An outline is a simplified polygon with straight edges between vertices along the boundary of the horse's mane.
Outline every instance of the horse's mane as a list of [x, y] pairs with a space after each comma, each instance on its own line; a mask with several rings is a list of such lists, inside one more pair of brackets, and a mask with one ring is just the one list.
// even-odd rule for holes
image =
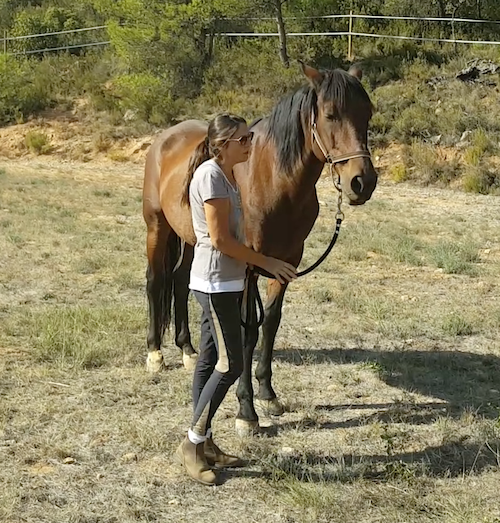
[[323, 72], [323, 80], [315, 89], [309, 86], [305, 86], [281, 99], [273, 109], [267, 121], [266, 138], [272, 140], [276, 146], [278, 167], [284, 174], [292, 175], [298, 163], [302, 161], [305, 145], [305, 137], [302, 122], [302, 115], [308, 128], [310, 124], [311, 114], [316, 114], [318, 94], [324, 100], [333, 102], [337, 109], [341, 113], [354, 102], [364, 101], [369, 104], [371, 103], [367, 94], [361, 83], [357, 78], [342, 70], [337, 69]]

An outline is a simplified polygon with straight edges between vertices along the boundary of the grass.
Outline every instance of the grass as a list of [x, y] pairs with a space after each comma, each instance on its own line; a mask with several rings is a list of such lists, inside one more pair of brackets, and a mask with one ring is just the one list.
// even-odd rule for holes
[[27, 149], [31, 152], [39, 155], [49, 153], [51, 149], [50, 139], [45, 133], [37, 131], [30, 131], [26, 134], [24, 142]]
[[439, 242], [431, 248], [430, 253], [432, 260], [437, 267], [442, 269], [449, 274], [465, 274], [473, 276], [477, 274], [478, 270], [476, 265], [479, 261], [478, 246], [469, 240], [469, 242], [462, 243], [448, 242]]
[[474, 324], [469, 321], [460, 314], [450, 314], [449, 316], [443, 319], [442, 328], [444, 333], [450, 336], [468, 336], [473, 334], [475, 330]]
[[[500, 271], [499, 221], [494, 197], [382, 182], [366, 206], [345, 209], [346, 217], [337, 246], [319, 270], [291, 285], [285, 298], [282, 324], [277, 336], [273, 367], [273, 384], [287, 411], [281, 418], [260, 417], [268, 431], [254, 438], [236, 438], [233, 430], [237, 401], [232, 388], [217, 415], [213, 428], [221, 447], [249, 459], [248, 468], [224, 474], [224, 484], [214, 490], [190, 482], [171, 458], [189, 422], [191, 375], [181, 367], [179, 353], [168, 333], [163, 351], [168, 370], [152, 378], [144, 371], [148, 309], [145, 297], [145, 230], [141, 215], [141, 169], [133, 165], [7, 163], [2, 176], [0, 234], [0, 431], [1, 481], [0, 520], [10, 523], [47, 521], [58, 522], [231, 521], [237, 512], [240, 522], [296, 523], [350, 521], [426, 522], [499, 521], [498, 494], [500, 435], [498, 377], [500, 370], [498, 279]], [[305, 249], [305, 263], [316, 259], [330, 239], [334, 203], [330, 183], [321, 179], [317, 187], [322, 205], [319, 219]], [[190, 300], [192, 336], [197, 343], [197, 304]]]
[[[40, 361], [52, 363], [56, 366], [80, 368], [94, 368], [106, 365], [116, 364], [125, 365], [128, 361], [137, 362], [137, 355], [143, 342], [143, 338], [138, 338], [136, 333], [144, 323], [144, 310], [137, 308], [121, 308], [117, 310], [111, 307], [103, 308], [77, 306], [65, 308], [55, 308], [36, 315], [28, 320], [31, 327], [30, 335], [32, 340], [34, 357]], [[120, 346], [126, 346], [127, 350], [120, 349]]]

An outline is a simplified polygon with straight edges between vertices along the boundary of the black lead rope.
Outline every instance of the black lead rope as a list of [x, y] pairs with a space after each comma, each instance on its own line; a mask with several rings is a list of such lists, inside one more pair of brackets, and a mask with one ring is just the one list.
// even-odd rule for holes
[[[257, 329], [263, 324], [264, 318], [264, 308], [257, 284], [257, 278], [255, 278], [255, 273], [270, 279], [276, 279], [273, 275], [266, 271], [258, 267], [255, 267], [247, 273], [246, 298], [246, 310], [248, 315], [252, 305], [252, 300], [257, 303], [259, 313], [257, 321], [255, 325], [247, 323], [241, 318], [241, 324], [246, 332], [249, 328], [253, 327]], [[337, 241], [339, 234], [342, 221], [342, 217], [338, 214], [336, 221], [336, 225], [334, 233], [329, 245], [320, 258], [312, 265], [306, 269], [297, 273], [297, 277], [301, 277], [310, 273], [323, 263], [330, 253], [335, 245]]]

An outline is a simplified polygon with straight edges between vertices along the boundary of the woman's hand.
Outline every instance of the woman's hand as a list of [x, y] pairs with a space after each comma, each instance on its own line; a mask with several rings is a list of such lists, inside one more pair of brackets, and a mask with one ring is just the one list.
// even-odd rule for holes
[[266, 256], [257, 252], [236, 240], [229, 231], [229, 222], [230, 204], [227, 198], [206, 200], [204, 207], [207, 224], [211, 242], [214, 248], [231, 257], [244, 262], [250, 265], [255, 265], [260, 267], [273, 275], [280, 284], [284, 284], [289, 282], [296, 278], [296, 269], [293, 265], [278, 259]]
[[273, 275], [280, 284], [283, 284], [291, 281], [297, 277], [297, 273], [296, 268], [292, 265], [288, 263], [278, 259], [270, 257], [266, 257], [265, 262], [262, 266], [262, 268]]

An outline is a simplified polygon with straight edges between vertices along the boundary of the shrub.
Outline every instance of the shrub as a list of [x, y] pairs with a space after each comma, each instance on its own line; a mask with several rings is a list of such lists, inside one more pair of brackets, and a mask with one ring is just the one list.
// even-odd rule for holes
[[48, 136], [44, 133], [36, 131], [29, 131], [25, 137], [25, 144], [29, 151], [36, 154], [47, 154], [51, 149], [50, 140]]
[[51, 105], [52, 101], [49, 79], [37, 77], [37, 64], [25, 59], [18, 59], [8, 55], [0, 55], [0, 77], [1, 81], [0, 96], [0, 124], [24, 121], [28, 116], [37, 112]]
[[172, 82], [167, 76], [157, 77], [150, 73], [139, 73], [119, 76], [114, 82], [113, 89], [116, 95], [119, 99], [119, 104], [122, 110], [130, 110], [136, 113], [137, 118], [159, 125], [169, 123], [175, 115], [175, 106], [171, 94]]
[[463, 178], [462, 183], [463, 189], [467, 192], [483, 194], [495, 193], [500, 190], [500, 175], [485, 168], [480, 166], [478, 167], [469, 168]]

